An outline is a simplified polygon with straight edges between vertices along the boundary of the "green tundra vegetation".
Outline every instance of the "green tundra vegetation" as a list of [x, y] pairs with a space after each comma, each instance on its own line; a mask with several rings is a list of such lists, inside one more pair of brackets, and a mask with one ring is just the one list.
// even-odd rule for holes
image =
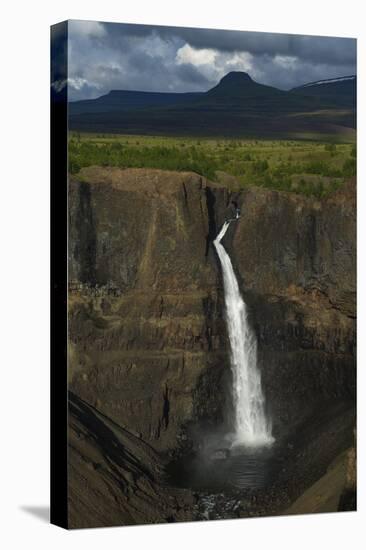
[[221, 182], [235, 190], [252, 185], [304, 194], [320, 198], [334, 191], [347, 179], [356, 174], [356, 146], [351, 143], [328, 143], [312, 141], [203, 139], [121, 135], [71, 133], [69, 141], [69, 172], [76, 175], [81, 168], [92, 165], [146, 168], [157, 168], [166, 170], [191, 171], [198, 173], [213, 181]]

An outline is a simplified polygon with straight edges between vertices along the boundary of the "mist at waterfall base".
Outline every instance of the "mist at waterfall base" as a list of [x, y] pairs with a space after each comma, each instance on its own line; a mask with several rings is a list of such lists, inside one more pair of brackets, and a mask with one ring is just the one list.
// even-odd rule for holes
[[229, 391], [232, 404], [232, 418], [225, 426], [219, 427], [214, 431], [200, 431], [196, 433], [197, 449], [191, 460], [184, 459], [173, 471], [173, 476], [183, 487], [188, 481], [191, 487], [211, 493], [228, 492], [242, 489], [258, 491], [271, 485], [278, 465], [274, 445], [271, 422], [266, 413], [265, 399], [262, 388], [260, 372], [257, 365], [257, 343], [255, 335], [249, 323], [247, 307], [240, 293], [239, 287], [229, 255], [221, 242], [231, 223], [238, 223], [233, 219], [225, 222], [213, 243], [219, 259], [222, 272], [225, 303], [225, 317], [230, 348], [231, 384]]

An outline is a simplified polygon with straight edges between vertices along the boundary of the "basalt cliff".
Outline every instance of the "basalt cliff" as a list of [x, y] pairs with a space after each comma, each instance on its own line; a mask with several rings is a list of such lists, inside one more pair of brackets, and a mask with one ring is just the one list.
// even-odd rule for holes
[[[321, 418], [331, 409], [348, 410], [354, 408], [355, 390], [356, 242], [355, 181], [351, 180], [335, 193], [321, 200], [259, 188], [247, 188], [238, 193], [195, 174], [154, 170], [89, 167], [69, 180], [69, 389], [85, 409], [104, 418], [166, 460], [191, 452], [198, 446], [202, 433], [230, 424], [231, 410], [229, 349], [224, 316], [223, 287], [219, 263], [212, 243], [234, 200], [242, 208], [240, 221], [231, 224], [223, 243], [231, 257], [258, 341], [259, 362], [264, 390], [276, 440], [285, 440], [298, 430], [308, 430], [313, 419]], [[352, 444], [352, 431], [347, 423], [347, 436], [334, 439], [333, 454], [324, 460], [323, 468]], [[80, 414], [73, 423], [81, 423]]]

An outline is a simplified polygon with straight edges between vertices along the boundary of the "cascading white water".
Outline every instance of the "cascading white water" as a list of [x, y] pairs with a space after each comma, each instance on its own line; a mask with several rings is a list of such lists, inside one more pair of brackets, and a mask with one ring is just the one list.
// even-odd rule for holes
[[257, 367], [257, 344], [255, 336], [248, 322], [247, 308], [241, 296], [237, 280], [229, 256], [221, 242], [230, 224], [231, 220], [224, 223], [214, 242], [222, 267], [226, 310], [226, 319], [231, 350], [231, 363], [233, 379], [233, 394], [235, 422], [234, 444], [253, 446], [259, 446], [270, 445], [274, 440], [271, 434], [271, 425], [265, 414], [264, 397], [262, 390], [260, 373]]

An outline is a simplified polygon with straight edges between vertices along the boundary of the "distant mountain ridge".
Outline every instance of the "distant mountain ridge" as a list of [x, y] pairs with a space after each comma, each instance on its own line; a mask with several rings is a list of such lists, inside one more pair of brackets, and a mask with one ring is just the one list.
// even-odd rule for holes
[[326, 79], [315, 81], [310, 82], [299, 86], [292, 89], [293, 90], [301, 88], [306, 88], [312, 86], [325, 84], [336, 83], [347, 81], [356, 81], [356, 75], [348, 75], [350, 76], [345, 76], [336, 78]]
[[69, 103], [69, 121], [71, 129], [81, 131], [167, 135], [193, 135], [212, 136], [217, 135], [246, 136], [279, 136], [313, 132], [330, 135], [350, 135], [355, 127], [356, 101], [356, 76], [350, 76], [324, 80], [305, 84], [287, 91], [255, 82], [246, 72], [230, 72], [222, 78], [218, 84], [206, 92], [186, 93], [130, 91], [126, 90], [114, 90], [105, 95], [93, 100], [85, 100]]
[[204, 93], [177, 93], [155, 92], [120, 90], [111, 90], [109, 93], [98, 98], [89, 100], [81, 100], [69, 103], [69, 110], [70, 114], [78, 114], [90, 112], [106, 112], [129, 109], [164, 106], [177, 103], [183, 103], [190, 102]]
[[341, 108], [355, 108], [356, 104], [356, 99], [357, 79], [355, 75], [351, 75], [332, 79], [321, 80], [309, 83], [295, 88], [291, 90], [292, 93], [315, 97], [319, 100], [325, 100]]

